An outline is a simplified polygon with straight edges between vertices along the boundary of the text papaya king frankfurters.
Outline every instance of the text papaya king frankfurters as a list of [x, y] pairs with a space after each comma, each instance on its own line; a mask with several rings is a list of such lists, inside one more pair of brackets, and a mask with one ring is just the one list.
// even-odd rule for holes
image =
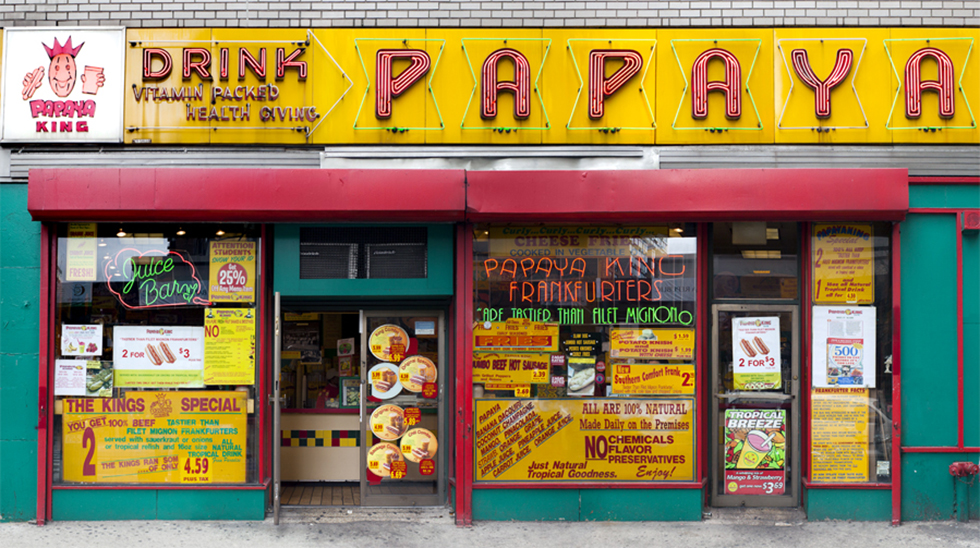
[[740, 345], [746, 355], [750, 358], [755, 357], [757, 353], [749, 342], [749, 341], [742, 339], [740, 341]]
[[765, 355], [769, 354], [770, 350], [764, 343], [760, 337], [756, 336], [753, 340], [756, 347], [757, 347], [761, 354]]
[[151, 362], [154, 366], [159, 366], [163, 364], [163, 360], [157, 348], [150, 342], [146, 347], [146, 356]]
[[172, 364], [176, 362], [176, 358], [170, 349], [166, 342], [160, 342], [159, 346], [163, 354], [163, 358], [167, 361], [165, 362]]

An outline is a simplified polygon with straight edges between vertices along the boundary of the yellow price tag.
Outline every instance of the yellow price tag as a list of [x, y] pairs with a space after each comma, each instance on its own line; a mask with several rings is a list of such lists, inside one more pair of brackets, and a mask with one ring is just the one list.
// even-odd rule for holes
[[515, 387], [515, 396], [521, 398], [526, 398], [530, 397], [530, 385]]
[[532, 381], [539, 381], [543, 382], [547, 381], [548, 375], [548, 371], [545, 369], [536, 369], [532, 371]]

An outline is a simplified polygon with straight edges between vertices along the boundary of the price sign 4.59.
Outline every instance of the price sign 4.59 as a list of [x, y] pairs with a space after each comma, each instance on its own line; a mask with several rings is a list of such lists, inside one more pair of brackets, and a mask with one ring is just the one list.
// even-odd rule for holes
[[213, 480], [213, 467], [208, 457], [186, 457], [180, 466], [181, 478], [181, 483], [211, 483]]

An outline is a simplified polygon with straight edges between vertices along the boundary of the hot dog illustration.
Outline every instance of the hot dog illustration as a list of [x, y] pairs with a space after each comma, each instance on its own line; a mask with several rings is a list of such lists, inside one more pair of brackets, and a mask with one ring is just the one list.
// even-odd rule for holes
[[741, 338], [740, 345], [746, 355], [750, 358], [755, 357], [757, 354], [753, 348], [750, 342]]
[[31, 99], [35, 92], [42, 84], [44, 77], [44, 67], [39, 67], [26, 75], [23, 81], [22, 99], [25, 101]]
[[763, 341], [760, 337], [756, 336], [753, 340], [754, 344], [761, 354], [765, 355], [769, 354], [770, 350]]
[[166, 342], [160, 342], [159, 345], [161, 351], [166, 362], [172, 364], [176, 362], [176, 358], [170, 349]]
[[158, 366], [162, 365], [163, 360], [157, 348], [150, 342], [146, 347], [146, 355], [153, 365]]

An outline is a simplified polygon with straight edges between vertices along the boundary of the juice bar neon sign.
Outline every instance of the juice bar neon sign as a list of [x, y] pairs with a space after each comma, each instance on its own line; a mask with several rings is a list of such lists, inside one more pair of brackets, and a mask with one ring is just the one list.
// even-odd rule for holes
[[140, 309], [182, 306], [207, 306], [211, 304], [207, 299], [206, 286], [199, 277], [194, 265], [178, 252], [157, 250], [143, 251], [131, 248], [126, 248], [119, 251], [114, 258], [106, 262], [104, 269], [107, 287], [122, 305], [129, 309]]

